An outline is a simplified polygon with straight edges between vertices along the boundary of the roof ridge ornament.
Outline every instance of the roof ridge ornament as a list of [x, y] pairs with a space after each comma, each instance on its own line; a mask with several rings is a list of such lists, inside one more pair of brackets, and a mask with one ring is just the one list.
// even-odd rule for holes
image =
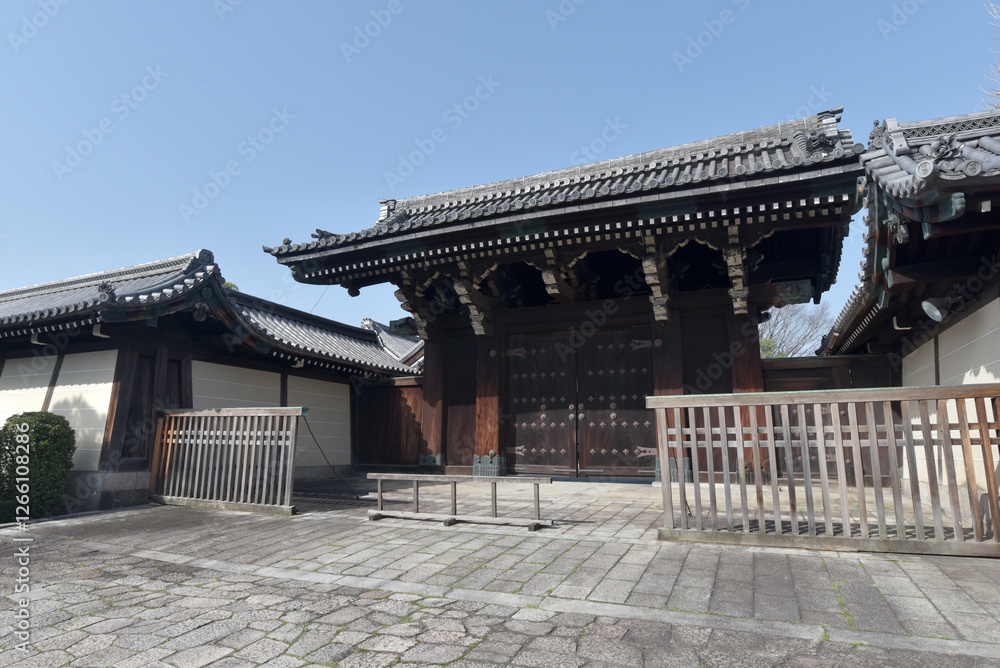
[[99, 296], [98, 298], [100, 302], [115, 301], [116, 299], [114, 284], [110, 281], [102, 281], [98, 286]]

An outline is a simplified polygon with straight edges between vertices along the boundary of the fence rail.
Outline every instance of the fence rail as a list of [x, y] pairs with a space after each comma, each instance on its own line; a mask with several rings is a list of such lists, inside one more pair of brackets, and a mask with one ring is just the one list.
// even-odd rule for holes
[[149, 497], [162, 503], [244, 510], [259, 510], [293, 514], [292, 496], [297, 420], [308, 413], [307, 407], [289, 408], [250, 408], [159, 411]]
[[[459, 522], [524, 525], [532, 532], [544, 527], [551, 527], [554, 521], [540, 519], [539, 484], [551, 484], [552, 479], [548, 477], [512, 477], [406, 474], [369, 473], [367, 478], [377, 480], [377, 509], [368, 511], [369, 520], [377, 520], [386, 517], [438, 520], [449, 526]], [[497, 484], [532, 484], [534, 488], [534, 518], [530, 519], [510, 516], [498, 517]], [[457, 483], [484, 483], [489, 482], [491, 486], [491, 515], [458, 514], [457, 505]], [[421, 482], [430, 483], [451, 483], [450, 513], [429, 513], [420, 511], [419, 494], [419, 486]], [[412, 482], [412, 511], [386, 510], [384, 506], [383, 493], [383, 484], [384, 480]]]
[[674, 459], [692, 470], [690, 484], [663, 477], [664, 526], [658, 533], [665, 539], [861, 550], [1000, 556], [1000, 532], [995, 530], [1000, 513], [997, 491], [1000, 432], [997, 404], [1000, 385], [824, 391], [818, 392], [648, 397], [646, 406], [655, 409], [660, 462]]

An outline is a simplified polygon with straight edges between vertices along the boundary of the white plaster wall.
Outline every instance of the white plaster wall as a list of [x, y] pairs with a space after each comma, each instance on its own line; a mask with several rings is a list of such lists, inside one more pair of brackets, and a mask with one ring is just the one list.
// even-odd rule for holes
[[[940, 334], [938, 338], [938, 364], [941, 386], [1000, 383], [1000, 299], [994, 299]], [[939, 484], [944, 515], [951, 516], [948, 482], [948, 469], [943, 446], [935, 445], [933, 459], [929, 461], [923, 447], [916, 448], [914, 455], [924, 505], [929, 508], [929, 467], [933, 467]], [[934, 385], [934, 342], [930, 341], [903, 359], [902, 384], [908, 387]], [[963, 520], [966, 524], [970, 515], [968, 482], [960, 431], [951, 428], [952, 453], [955, 463], [955, 478]], [[981, 445], [973, 445], [970, 451], [978, 494], [985, 492], [985, 469], [983, 451]], [[978, 423], [976, 403], [970, 400], [966, 404], [966, 416], [971, 423]], [[949, 424], [956, 424], [958, 420], [956, 401], [948, 401], [947, 408]], [[997, 419], [991, 401], [984, 401], [987, 421], [995, 423]], [[929, 411], [932, 422], [937, 422], [937, 410], [933, 408]], [[936, 428], [931, 436], [938, 441], [943, 437]], [[1000, 454], [995, 447], [993, 453], [994, 462], [1000, 461]], [[978, 430], [974, 430], [971, 437], [978, 438]], [[904, 467], [904, 476], [908, 478], [908, 469]], [[914, 438], [922, 438], [918, 431]], [[904, 490], [908, 490], [908, 484], [904, 484]]]
[[280, 374], [200, 361], [192, 361], [192, 397], [194, 409], [254, 407], [278, 407], [280, 403]]
[[[287, 398], [289, 406], [305, 406], [309, 408], [308, 422], [329, 463], [336, 466], [351, 465], [351, 440], [350, 385], [346, 384], [289, 376]], [[331, 476], [326, 463], [304, 423], [300, 422], [298, 434], [296, 456], [296, 470], [318, 466], [317, 474], [326, 469], [325, 476]]]
[[935, 386], [934, 359], [934, 347], [933, 339], [902, 359], [902, 386], [907, 387]]
[[996, 299], [980, 308], [939, 336], [939, 357], [941, 385], [958, 385], [1000, 383], [1000, 299]]
[[24, 412], [41, 410], [57, 357], [52, 355], [33, 357], [7, 359], [4, 363], [0, 381], [0, 426], [12, 415]]
[[117, 356], [116, 350], [69, 354], [65, 355], [56, 381], [49, 407], [50, 412], [64, 416], [76, 432], [76, 450], [74, 458], [74, 470], [94, 471], [98, 470], [112, 393]]

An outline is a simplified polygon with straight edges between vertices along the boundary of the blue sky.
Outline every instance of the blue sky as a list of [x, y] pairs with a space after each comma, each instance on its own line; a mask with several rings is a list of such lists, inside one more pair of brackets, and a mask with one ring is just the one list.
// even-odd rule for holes
[[[336, 232], [358, 231], [376, 222], [380, 199], [413, 196], [557, 169], [769, 125], [845, 104], [844, 124], [864, 143], [875, 119], [918, 120], [981, 110], [996, 31], [979, 0], [848, 0], [836, 3], [747, 0], [611, 2], [607, 0], [506, 0], [502, 2], [202, 0], [159, 1], [7, 0], [0, 5], [0, 85], [5, 97], [0, 109], [0, 290], [179, 255], [201, 248], [213, 250], [225, 276], [244, 291], [354, 325], [367, 315], [383, 322], [404, 316], [388, 286], [374, 286], [351, 299], [343, 288], [298, 285], [260, 246], [307, 240], [316, 227]], [[861, 222], [856, 220], [836, 287], [823, 298], [839, 311], [857, 280]], [[400, 162], [417, 150], [419, 166]]]

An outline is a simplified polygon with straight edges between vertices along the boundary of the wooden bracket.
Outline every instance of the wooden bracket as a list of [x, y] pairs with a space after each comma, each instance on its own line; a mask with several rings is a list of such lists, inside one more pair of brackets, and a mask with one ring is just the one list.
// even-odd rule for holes
[[739, 241], [739, 233], [735, 228], [731, 228], [729, 234], [729, 246], [722, 251], [727, 267], [729, 276], [732, 286], [729, 293], [733, 301], [734, 313], [738, 315], [748, 315], [748, 304], [749, 290], [747, 278], [746, 259], [746, 251]]
[[647, 235], [646, 253], [641, 259], [645, 282], [651, 291], [650, 299], [655, 321], [668, 323], [670, 318], [669, 309], [669, 279], [667, 271], [667, 261], [666, 256], [658, 251], [655, 244], [655, 240], [652, 235]]
[[488, 320], [488, 316], [491, 310], [491, 305], [487, 297], [477, 290], [470, 279], [465, 278], [453, 279], [453, 288], [461, 304], [468, 309], [470, 321], [474, 332], [477, 336], [492, 336], [492, 331]]
[[571, 268], [582, 256], [569, 263], [562, 262], [552, 249], [545, 249], [543, 258], [537, 258], [526, 262], [540, 271], [546, 292], [558, 302], [565, 305], [573, 304], [577, 297], [577, 292], [567, 280], [567, 275], [572, 276]]
[[415, 290], [409, 286], [399, 286], [394, 293], [395, 297], [399, 300], [401, 308], [410, 313], [414, 320], [417, 332], [422, 340], [428, 340], [428, 335], [427, 329], [429, 322], [433, 318], [432, 313], [431, 304], [422, 298], [417, 296]]

